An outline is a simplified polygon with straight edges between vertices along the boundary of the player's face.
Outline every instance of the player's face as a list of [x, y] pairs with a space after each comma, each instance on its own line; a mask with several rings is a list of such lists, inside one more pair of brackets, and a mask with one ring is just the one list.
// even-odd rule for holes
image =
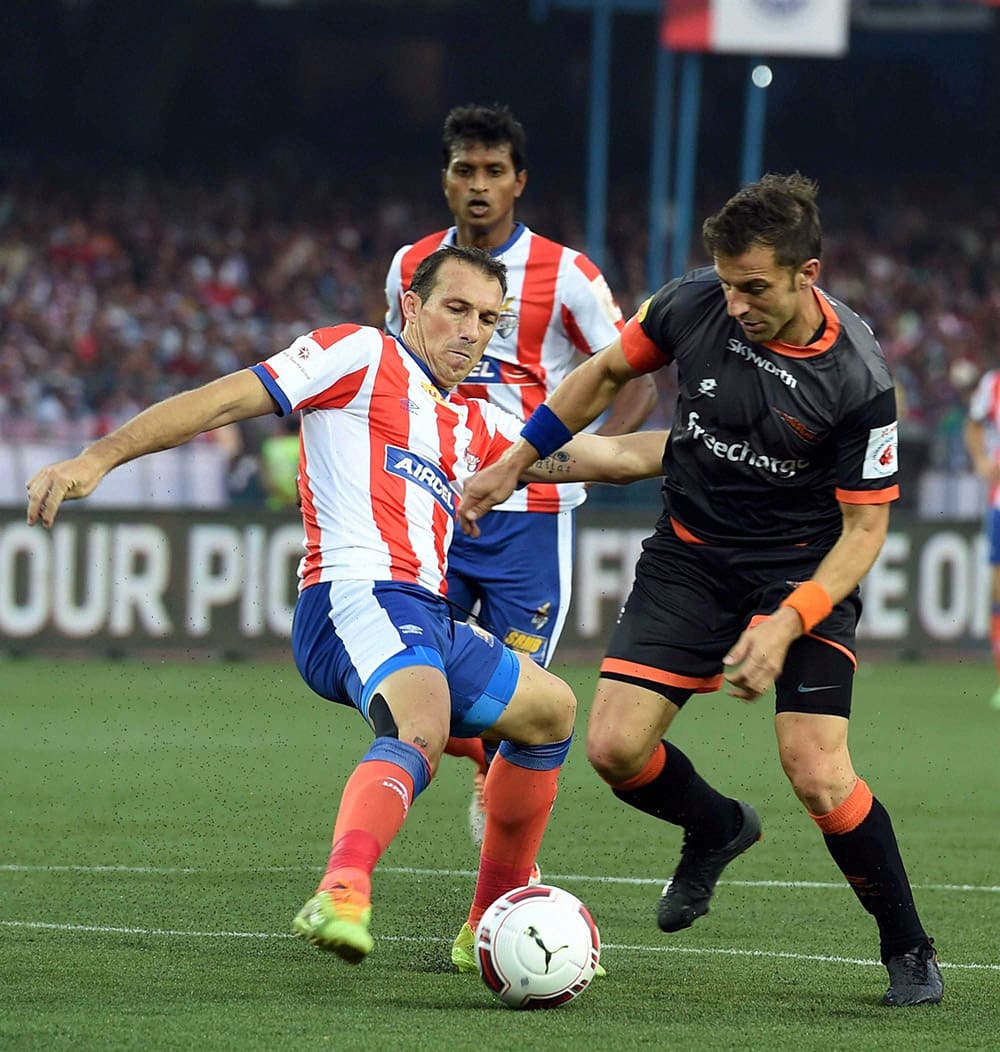
[[488, 240], [491, 233], [499, 236], [498, 245], [508, 236], [513, 224], [514, 203], [524, 189], [527, 171], [516, 172], [509, 145], [489, 146], [466, 142], [453, 148], [448, 166], [442, 175], [444, 194], [461, 234], [468, 234], [469, 239], [477, 244]]
[[457, 260], [447, 260], [439, 268], [435, 285], [424, 302], [409, 289], [403, 296], [403, 312], [407, 322], [402, 336], [409, 347], [425, 362], [440, 386], [450, 388], [464, 380], [480, 360], [499, 319], [502, 297], [500, 283], [473, 266]]
[[715, 256], [714, 263], [726, 300], [728, 314], [738, 322], [746, 338], [754, 344], [777, 340], [800, 346], [808, 343], [822, 316], [811, 289], [819, 273], [819, 259], [810, 259], [799, 267], [791, 268], [777, 264], [773, 247], [757, 245], [739, 256]]

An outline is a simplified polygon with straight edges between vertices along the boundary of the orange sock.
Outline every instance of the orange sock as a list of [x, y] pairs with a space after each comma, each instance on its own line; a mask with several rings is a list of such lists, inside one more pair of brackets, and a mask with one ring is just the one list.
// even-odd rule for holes
[[463, 738], [449, 737], [444, 750], [446, 754], [457, 757], [466, 757], [476, 763], [480, 772], [485, 774], [488, 767], [483, 740], [479, 738]]
[[873, 807], [873, 794], [864, 779], [858, 778], [851, 792], [846, 799], [830, 812], [824, 815], [809, 814], [825, 835], [843, 835], [856, 829], [867, 817]]
[[498, 753], [490, 765], [485, 787], [486, 821], [479, 871], [473, 902], [468, 918], [470, 926], [475, 928], [486, 909], [503, 893], [528, 882], [556, 795], [559, 768], [537, 770], [516, 766]]
[[333, 835], [333, 844], [326, 870], [317, 890], [325, 890], [337, 883], [349, 881], [366, 894], [370, 894], [371, 874], [379, 858], [402, 826], [414, 794], [413, 777], [399, 765], [383, 760], [368, 760], [359, 764], [350, 777], [343, 792]]

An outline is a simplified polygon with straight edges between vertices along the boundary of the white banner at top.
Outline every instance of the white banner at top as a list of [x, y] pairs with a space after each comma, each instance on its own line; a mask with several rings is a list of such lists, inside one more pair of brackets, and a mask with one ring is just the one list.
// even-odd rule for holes
[[661, 27], [661, 43], [673, 51], [699, 51], [768, 56], [785, 55], [841, 56], [847, 52], [849, 35], [849, 0], [666, 0]]

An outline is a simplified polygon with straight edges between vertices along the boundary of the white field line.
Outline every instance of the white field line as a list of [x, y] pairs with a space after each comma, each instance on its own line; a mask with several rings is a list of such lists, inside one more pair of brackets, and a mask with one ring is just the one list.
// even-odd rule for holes
[[[13, 864], [0, 864], [0, 873], [63, 873], [159, 875], [210, 875], [239, 872], [270, 874], [302, 872], [321, 872], [321, 867], [284, 866], [218, 870], [202, 867], [172, 867], [108, 865], [29, 865]], [[554, 882], [662, 886], [666, 878], [632, 877], [617, 877], [582, 874], [551, 874], [546, 872], [545, 877]], [[718, 886], [726, 886], [752, 888], [831, 889], [849, 890], [847, 883], [839, 880], [830, 882], [765, 880], [756, 881], [720, 880]], [[378, 866], [378, 873], [417, 876], [470, 878], [476, 875], [476, 870]], [[1000, 893], [1000, 885], [944, 884], [911, 884], [913, 890], [928, 891]]]
[[[0, 927], [63, 932], [133, 935], [152, 937], [211, 938], [273, 939], [284, 940], [296, 937], [288, 933], [157, 929], [116, 926], [58, 924], [47, 922], [0, 920]], [[747, 957], [755, 958], [882, 967], [878, 960], [733, 948], [708, 948], [602, 943], [602, 949], [638, 952]], [[443, 937], [379, 935], [379, 941], [403, 943], [451, 943], [452, 939]], [[983, 970], [1000, 972], [1000, 964], [960, 963], [940, 961], [940, 967], [959, 970]]]
[[[80, 933], [95, 933], [168, 937], [199, 938], [288, 939], [295, 937], [287, 933], [156, 929], [114, 926], [58, 924], [38, 921], [0, 920], [0, 927]], [[735, 956], [871, 966], [881, 967], [881, 962], [876, 960], [746, 949], [681, 947], [670, 945], [640, 945], [605, 943], [605, 948], [637, 952]], [[214, 875], [221, 871], [198, 867], [164, 867], [0, 864], [0, 873], [73, 873], [155, 875]], [[575, 874], [547, 874], [548, 879], [560, 883], [598, 883], [661, 886], [664, 878], [615, 877]], [[843, 882], [769, 881], [720, 881], [720, 885], [751, 888], [828, 889], [847, 888]], [[379, 873], [418, 876], [474, 878], [476, 871], [461, 869], [441, 869], [379, 866]], [[1000, 886], [980, 885], [925, 884], [912, 886], [918, 890], [933, 890], [949, 892], [1000, 892]], [[389, 942], [445, 943], [452, 940], [441, 937], [380, 935], [380, 939]], [[1000, 972], [1000, 964], [984, 963], [957, 963], [940, 961], [943, 968]], [[243, 870], [262, 874], [319, 871], [320, 867], [298, 867], [286, 866]]]

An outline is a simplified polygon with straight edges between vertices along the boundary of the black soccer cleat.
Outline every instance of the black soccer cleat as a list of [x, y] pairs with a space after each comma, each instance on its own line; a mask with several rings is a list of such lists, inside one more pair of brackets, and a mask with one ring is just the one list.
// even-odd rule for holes
[[890, 957], [884, 962], [890, 978], [889, 988], [882, 1000], [882, 1005], [898, 1007], [940, 1003], [943, 996], [943, 980], [933, 946], [933, 940], [929, 940], [910, 950]]
[[696, 919], [707, 913], [715, 886], [726, 865], [748, 849], [762, 837], [761, 822], [756, 811], [746, 803], [736, 801], [741, 813], [742, 823], [737, 833], [729, 843], [717, 849], [706, 849], [695, 847], [685, 840], [680, 861], [671, 879], [664, 888], [658, 904], [658, 925], [663, 932], [676, 932], [690, 927]]

